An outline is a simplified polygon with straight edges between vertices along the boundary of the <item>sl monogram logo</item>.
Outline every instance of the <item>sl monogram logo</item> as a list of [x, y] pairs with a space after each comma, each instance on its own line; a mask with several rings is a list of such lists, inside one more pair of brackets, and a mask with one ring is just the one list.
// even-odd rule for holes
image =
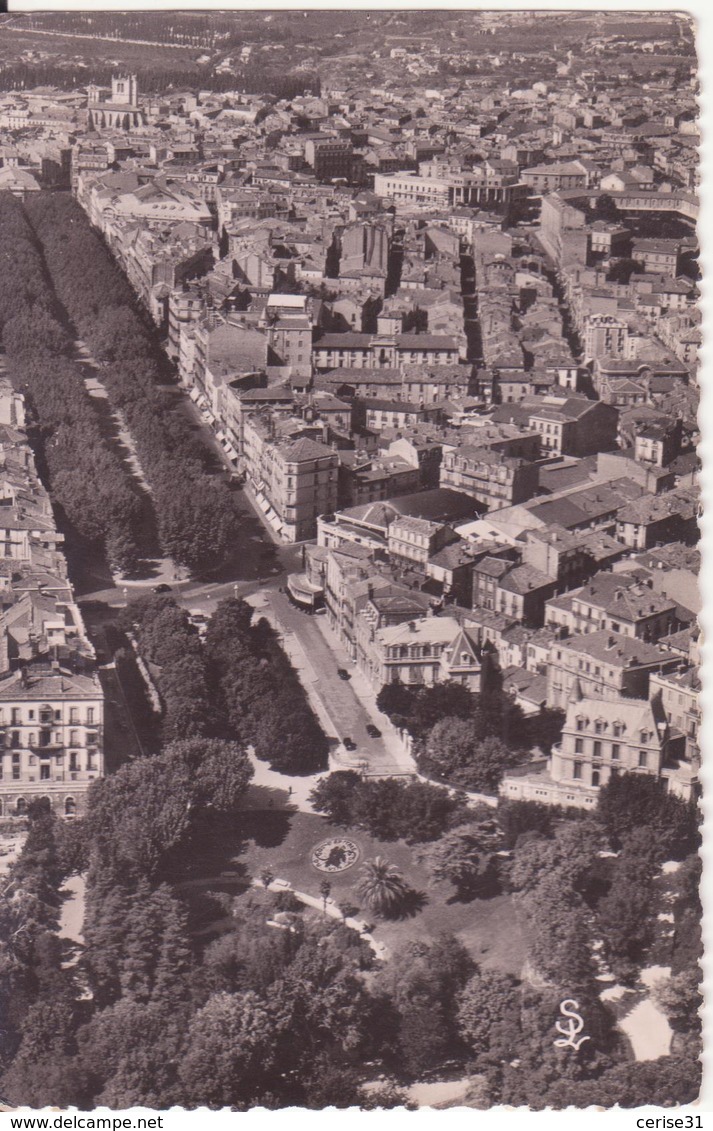
[[558, 1020], [555, 1024], [556, 1030], [564, 1036], [554, 1040], [554, 1046], [564, 1048], [571, 1048], [576, 1052], [585, 1041], [590, 1040], [589, 1036], [583, 1036], [578, 1041], [574, 1039], [583, 1029], [584, 1023], [578, 1011], [579, 1007], [578, 1002], [572, 999], [564, 999], [560, 1004], [560, 1012], [562, 1016], [568, 1018], [566, 1025]]

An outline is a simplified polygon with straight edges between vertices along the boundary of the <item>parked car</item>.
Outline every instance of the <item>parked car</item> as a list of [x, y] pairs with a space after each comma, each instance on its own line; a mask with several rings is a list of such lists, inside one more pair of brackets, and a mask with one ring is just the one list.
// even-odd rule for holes
[[375, 725], [370, 723], [371, 724], [367, 724], [366, 729], [368, 735], [373, 738], [377, 738], [381, 737], [382, 732]]
[[353, 751], [357, 749], [356, 743], [349, 737], [345, 737], [342, 741], [344, 748], [348, 751]]
[[346, 669], [342, 668], [338, 668], [337, 671], [338, 677], [342, 680], [348, 680], [351, 678], [350, 674]]
[[166, 583], [161, 583], [155, 586], [154, 586], [152, 591], [155, 593], [165, 593], [172, 592], [172, 587]]

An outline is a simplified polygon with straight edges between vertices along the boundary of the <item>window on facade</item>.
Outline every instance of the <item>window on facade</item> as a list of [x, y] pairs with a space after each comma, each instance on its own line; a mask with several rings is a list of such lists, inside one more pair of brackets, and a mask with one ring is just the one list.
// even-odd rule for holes
[[601, 741], [595, 740], [593, 744], [593, 757], [601, 757], [601, 753], [602, 747]]
[[595, 722], [595, 732], [596, 734], [600, 734], [602, 733], [603, 725], [600, 719]]
[[638, 756], [638, 766], [644, 768], [648, 766], [648, 755], [647, 751], [640, 750]]
[[580, 737], [575, 740], [575, 752], [579, 754], [584, 753], [583, 741]]
[[611, 753], [612, 760], [618, 760], [620, 757], [620, 745], [615, 743], [616, 744], [612, 744]]
[[11, 713], [11, 721], [13, 725], [18, 725], [21, 721], [20, 712], [20, 708], [13, 707]]
[[621, 723], [613, 723], [613, 733], [615, 737], [620, 737], [622, 733], [622, 727]]
[[577, 780], [582, 780], [582, 762], [575, 762], [573, 766], [573, 778]]
[[48, 780], [50, 777], [50, 768], [49, 764], [40, 764], [40, 780]]

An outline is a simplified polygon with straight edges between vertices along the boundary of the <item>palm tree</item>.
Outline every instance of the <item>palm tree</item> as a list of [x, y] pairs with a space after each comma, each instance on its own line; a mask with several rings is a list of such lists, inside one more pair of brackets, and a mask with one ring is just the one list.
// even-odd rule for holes
[[357, 893], [374, 913], [386, 916], [395, 912], [404, 901], [409, 891], [408, 886], [398, 868], [392, 865], [382, 857], [378, 856], [373, 860], [367, 861], [362, 865], [361, 876], [356, 885]]
[[322, 896], [323, 902], [323, 910], [326, 911], [326, 904], [331, 892], [331, 884], [328, 880], [323, 880], [320, 884], [320, 892]]

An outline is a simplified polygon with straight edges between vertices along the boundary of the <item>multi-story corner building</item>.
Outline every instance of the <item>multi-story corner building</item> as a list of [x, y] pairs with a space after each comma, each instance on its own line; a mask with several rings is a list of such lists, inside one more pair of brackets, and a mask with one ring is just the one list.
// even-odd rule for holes
[[660, 645], [612, 632], [599, 631], [556, 642], [551, 648], [548, 663], [547, 704], [564, 710], [576, 694], [609, 701], [615, 701], [624, 698], [645, 698], [649, 691], [649, 676], [655, 671], [669, 672], [677, 667], [680, 659]]
[[464, 445], [460, 447], [445, 450], [441, 461], [440, 485], [462, 491], [477, 500], [489, 511], [510, 507], [533, 497], [537, 489], [539, 474], [536, 464], [486, 448]]
[[476, 638], [454, 618], [428, 616], [377, 630], [372, 648], [374, 659], [372, 685], [376, 691], [388, 683], [427, 685], [453, 680], [473, 690], [478, 690], [480, 686], [481, 663]]
[[583, 457], [614, 447], [616, 443], [619, 413], [613, 406], [580, 398], [570, 398], [559, 404], [544, 404], [532, 412], [530, 418], [530, 427], [540, 434], [543, 454]]
[[[206, 236], [205, 230], [197, 228], [177, 238], [172, 232], [154, 233], [148, 230], [127, 230], [117, 244], [116, 249], [128, 278], [137, 294], [159, 326], [169, 325], [171, 292], [189, 280], [206, 274], [214, 265], [214, 250], [211, 239]], [[185, 305], [182, 311], [185, 320]]]
[[610, 535], [601, 531], [571, 531], [553, 523], [544, 529], [526, 531], [522, 552], [523, 559], [557, 580], [560, 590], [580, 585], [599, 570], [609, 568], [624, 557], [627, 548]]
[[688, 488], [681, 488], [653, 496], [648, 494], [633, 500], [617, 514], [616, 537], [631, 549], [638, 550], [648, 549], [658, 544], [679, 541], [693, 543], [698, 538], [698, 503], [697, 492]]
[[543, 625], [545, 602], [556, 592], [557, 586], [556, 580], [540, 571], [528, 563], [511, 566], [497, 581], [495, 591], [495, 608], [502, 614], [529, 626], [539, 626]]
[[337, 179], [352, 180], [354, 157], [352, 142], [330, 137], [315, 139], [309, 139], [305, 145], [304, 159], [312, 169], [316, 178], [323, 181], [329, 181]]
[[630, 357], [629, 348], [629, 334], [627, 322], [623, 319], [610, 314], [602, 313], [593, 313], [585, 317], [583, 331], [583, 341], [584, 357], [588, 362], [598, 358], [617, 358], [626, 359]]
[[652, 585], [622, 573], [605, 573], [594, 576], [584, 587], [547, 601], [546, 624], [564, 629], [576, 635], [605, 630], [650, 642], [658, 641], [662, 637], [677, 631], [681, 627], [676, 602], [654, 591]]
[[670, 740], [670, 731], [660, 699], [624, 699], [610, 702], [578, 695], [568, 706], [561, 741], [553, 747], [547, 768], [510, 772], [503, 780], [500, 794], [509, 799], [533, 800], [573, 808], [592, 809], [596, 806], [599, 790], [617, 773], [629, 773], [652, 776], [663, 781], [670, 793], [688, 800], [696, 790], [698, 764], [676, 756]]
[[71, 183], [72, 191], [76, 196], [81, 182], [87, 191], [93, 179], [101, 174], [107, 172], [111, 166], [113, 158], [111, 151], [111, 144], [107, 141], [94, 141], [87, 139], [79, 139], [72, 148], [71, 165]]
[[386, 577], [370, 577], [366, 595], [361, 603], [355, 626], [356, 658], [359, 667], [373, 685], [379, 682], [381, 666], [380, 645], [377, 645], [377, 634], [383, 629], [408, 622], [414, 622], [429, 614], [431, 599], [427, 594], [411, 590], [391, 582]]
[[306, 436], [281, 442], [268, 423], [251, 416], [245, 423], [245, 468], [249, 484], [262, 511], [284, 543], [298, 542], [316, 537], [318, 516], [336, 511], [338, 496], [338, 454], [331, 448]]
[[613, 772], [632, 772], [659, 775], [665, 760], [668, 728], [663, 712], [656, 701], [638, 699], [611, 703], [582, 697], [569, 705], [561, 742], [552, 749], [551, 774], [555, 781], [580, 784], [595, 789], [607, 782]]
[[23, 814], [32, 800], [46, 797], [58, 815], [71, 816], [82, 811], [88, 786], [104, 773], [103, 749], [104, 697], [98, 676], [72, 673], [53, 666], [43, 669], [39, 667], [15, 671], [0, 682], [0, 732], [3, 736], [0, 800], [3, 814]]
[[[172, 290], [168, 297], [168, 340], [166, 349], [169, 356], [174, 359], [179, 359], [181, 347], [181, 335], [184, 328], [188, 329], [200, 321], [206, 310], [206, 303], [204, 291], [200, 286], [184, 284], [181, 289]], [[181, 367], [184, 373], [190, 372], [186, 360]]]
[[637, 431], [635, 438], [634, 459], [638, 462], [661, 468], [667, 467], [681, 452], [682, 429], [682, 423], [681, 418], [663, 423], [653, 423]]
[[328, 621], [339, 641], [352, 659], [356, 659], [356, 623], [358, 614], [369, 595], [374, 592], [383, 579], [373, 579], [374, 567], [370, 548], [356, 543], [345, 543], [328, 550], [324, 570], [324, 597]]
[[429, 558], [451, 542], [457, 541], [458, 537], [454, 530], [446, 524], [411, 516], [405, 515], [394, 517], [388, 529], [388, 550], [390, 557], [424, 571]]
[[632, 258], [643, 265], [644, 271], [648, 273], [671, 275], [674, 279], [678, 273], [681, 250], [681, 241], [668, 239], [635, 239], [632, 245]]

